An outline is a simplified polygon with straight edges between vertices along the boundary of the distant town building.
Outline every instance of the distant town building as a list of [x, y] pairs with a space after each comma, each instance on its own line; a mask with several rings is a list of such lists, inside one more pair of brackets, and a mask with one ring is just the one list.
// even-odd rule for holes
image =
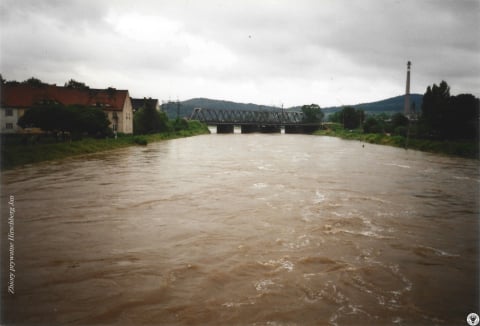
[[136, 112], [142, 108], [147, 107], [153, 107], [158, 111], [162, 110], [160, 108], [158, 99], [146, 98], [141, 99], [137, 98], [131, 98], [133, 112], [135, 113]]
[[133, 114], [132, 105], [128, 90], [118, 90], [114, 88], [100, 89], [61, 87], [54, 85], [32, 85], [16, 83], [6, 83], [1, 85], [0, 98], [0, 113], [1, 133], [19, 133], [25, 131], [17, 125], [18, 119], [23, 115], [25, 111], [39, 105], [44, 105], [49, 103], [66, 105], [78, 105], [101, 108], [106, 114], [111, 124], [110, 126], [113, 131], [129, 134], [133, 133]]

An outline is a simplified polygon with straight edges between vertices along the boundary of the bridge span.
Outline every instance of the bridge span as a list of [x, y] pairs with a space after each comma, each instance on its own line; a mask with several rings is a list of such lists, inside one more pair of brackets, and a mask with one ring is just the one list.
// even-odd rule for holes
[[242, 133], [262, 132], [267, 133], [279, 133], [283, 127], [286, 133], [311, 133], [320, 128], [321, 122], [310, 123], [305, 121], [304, 113], [300, 112], [270, 111], [226, 110], [195, 108], [190, 116], [190, 120], [197, 120], [212, 126], [217, 126], [217, 133], [234, 133], [234, 126], [240, 126]]

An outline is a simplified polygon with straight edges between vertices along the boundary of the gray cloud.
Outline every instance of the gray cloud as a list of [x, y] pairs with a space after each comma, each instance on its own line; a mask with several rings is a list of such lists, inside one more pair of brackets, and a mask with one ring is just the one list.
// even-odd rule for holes
[[413, 60], [412, 90], [423, 93], [427, 86], [445, 79], [452, 87], [452, 92], [477, 94], [480, 87], [480, 33], [479, 26], [480, 10], [478, 1], [421, 0], [301, 1], [222, 1], [218, 0], [204, 1], [19, 1], [3, 0], [1, 4], [0, 65], [4, 78], [22, 80], [34, 75], [48, 82], [63, 83], [71, 77], [96, 87], [114, 86], [129, 89], [134, 96], [150, 96], [162, 99], [204, 96], [250, 102], [293, 105], [315, 102], [323, 106], [370, 101], [401, 94], [404, 87], [406, 60]]

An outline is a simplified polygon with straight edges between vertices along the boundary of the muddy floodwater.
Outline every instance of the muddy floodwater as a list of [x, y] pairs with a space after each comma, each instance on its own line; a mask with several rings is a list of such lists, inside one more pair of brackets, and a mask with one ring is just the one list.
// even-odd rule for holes
[[[480, 184], [478, 161], [434, 155], [420, 152], [324, 137], [278, 134], [219, 135], [214, 134], [168, 141], [24, 167], [2, 173], [2, 321], [13, 324], [42, 325], [451, 325], [466, 325], [466, 316], [472, 312], [479, 313], [479, 219], [478, 192]], [[7, 248], [14, 243], [14, 294], [8, 292], [11, 253]], [[14, 205], [14, 241], [8, 240], [8, 207]]]

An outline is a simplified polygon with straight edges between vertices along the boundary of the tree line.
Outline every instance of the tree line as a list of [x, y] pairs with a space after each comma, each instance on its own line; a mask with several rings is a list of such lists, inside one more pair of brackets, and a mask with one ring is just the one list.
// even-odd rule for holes
[[461, 94], [454, 96], [450, 96], [450, 87], [444, 80], [438, 85], [428, 86], [428, 87], [423, 97], [422, 112], [420, 119], [421, 132], [425, 137], [445, 140], [454, 139], [477, 139], [479, 135], [479, 99], [471, 94]]
[[63, 135], [69, 134], [74, 138], [80, 138], [84, 135], [95, 137], [103, 137], [112, 135], [112, 131], [109, 127], [110, 123], [105, 113], [99, 108], [76, 105], [65, 106], [57, 103], [44, 103], [26, 111], [24, 115], [19, 118], [18, 125], [23, 128], [39, 128], [44, 131], [58, 135], [59, 133]]
[[[420, 114], [418, 119], [410, 120], [400, 112], [390, 116], [385, 114], [373, 115], [368, 115], [362, 110], [349, 106], [329, 116], [329, 121], [339, 123], [346, 129], [362, 129], [364, 133], [386, 133], [404, 136], [408, 133], [414, 137], [443, 140], [468, 140], [479, 139], [479, 99], [471, 94], [450, 95], [450, 86], [443, 80], [439, 85], [428, 86], [424, 95]], [[45, 103], [27, 111], [19, 120], [18, 124], [22, 127], [37, 127], [47, 131], [67, 132], [78, 135], [86, 134], [90, 136], [107, 136], [111, 134], [110, 123], [106, 115], [100, 108], [76, 106], [65, 106], [53, 103], [49, 104]], [[169, 120], [165, 112], [158, 111], [146, 101], [144, 106], [134, 114], [134, 134], [145, 134], [174, 131], [188, 128], [188, 123], [183, 119]], [[317, 104], [303, 105], [301, 109], [304, 115], [303, 122], [310, 123], [322, 122], [325, 114]], [[71, 79], [65, 83], [65, 87], [78, 88], [90, 88], [84, 83]], [[36, 86], [47, 85], [38, 79], [33, 77], [21, 82], [29, 85]], [[5, 81], [0, 74], [1, 83], [19, 83], [15, 81]]]
[[442, 81], [439, 85], [428, 86], [424, 95], [420, 115], [411, 119], [407, 118], [403, 113], [396, 113], [390, 116], [386, 114], [370, 115], [366, 115], [364, 111], [350, 106], [345, 107], [340, 111], [334, 113], [329, 116], [329, 121], [339, 123], [346, 129], [362, 129], [364, 133], [387, 133], [395, 135], [406, 136], [408, 132], [411, 136], [424, 139], [447, 140], [474, 140], [479, 138], [479, 99], [471, 94], [462, 94], [454, 96], [450, 96], [450, 88], [446, 82]]
[[[48, 85], [48, 84], [44, 82], [37, 78], [33, 77], [27, 79], [21, 82], [15, 81], [17, 80], [12, 80], [8, 81], [3, 78], [2, 74], [0, 74], [0, 82], [3, 84], [22, 84], [37, 87]], [[70, 80], [64, 83], [64, 87], [83, 89], [87, 89], [90, 87], [85, 84], [85, 83], [77, 81], [73, 79], [70, 79]]]
[[[85, 135], [93, 137], [101, 137], [112, 136], [114, 132], [109, 128], [110, 123], [105, 112], [99, 108], [76, 105], [65, 106], [57, 103], [44, 103], [27, 110], [23, 116], [19, 118], [18, 125], [24, 128], [39, 128], [47, 132], [55, 134], [71, 134], [73, 138], [78, 139]], [[189, 128], [188, 122], [184, 119], [169, 120], [165, 112], [157, 111], [153, 106], [149, 106], [145, 100], [145, 105], [135, 113], [133, 122], [134, 134], [138, 135], [177, 131]]]

